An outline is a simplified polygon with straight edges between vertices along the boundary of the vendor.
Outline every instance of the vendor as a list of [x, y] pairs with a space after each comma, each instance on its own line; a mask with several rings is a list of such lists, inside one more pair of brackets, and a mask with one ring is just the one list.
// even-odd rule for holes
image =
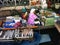
[[42, 24], [40, 20], [41, 16], [40, 15], [39, 10], [37, 10], [33, 8], [32, 10], [31, 8], [31, 10], [28, 17], [28, 25], [33, 25], [38, 26], [42, 26]]
[[35, 9], [34, 8], [32, 9], [31, 10], [29, 14], [28, 21], [28, 25], [34, 25], [34, 20], [38, 18], [35, 13]]

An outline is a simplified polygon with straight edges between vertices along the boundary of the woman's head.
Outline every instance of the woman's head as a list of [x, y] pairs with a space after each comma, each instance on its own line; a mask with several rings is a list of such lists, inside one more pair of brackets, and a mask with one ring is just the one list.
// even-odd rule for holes
[[34, 8], [30, 10], [30, 13], [35, 13], [35, 9]]

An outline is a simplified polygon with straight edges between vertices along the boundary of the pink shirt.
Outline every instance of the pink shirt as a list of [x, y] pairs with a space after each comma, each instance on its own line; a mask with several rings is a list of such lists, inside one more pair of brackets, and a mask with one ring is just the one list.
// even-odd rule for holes
[[34, 25], [34, 21], [37, 17], [34, 13], [30, 13], [29, 16], [28, 21], [28, 25]]

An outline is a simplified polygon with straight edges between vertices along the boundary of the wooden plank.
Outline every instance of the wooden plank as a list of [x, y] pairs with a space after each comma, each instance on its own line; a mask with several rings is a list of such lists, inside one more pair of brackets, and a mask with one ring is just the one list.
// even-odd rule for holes
[[29, 27], [25, 27], [13, 28], [1, 28], [0, 26], [0, 30], [4, 30], [3, 31], [7, 30], [11, 30], [20, 29], [25, 29], [29, 28], [33, 29], [31, 28], [35, 29], [33, 28], [38, 28], [38, 26], [27, 26]]
[[24, 29], [29, 29], [27, 28], [34, 29], [38, 29], [36, 30], [45, 29], [54, 28], [56, 26], [27, 26], [29, 27], [25, 27], [13, 28], [1, 28], [0, 26], [0, 30], [7, 31], [5, 30], [10, 30], [21, 29], [19, 30]]
[[0, 11], [5, 10], [13, 10], [14, 9], [19, 10], [23, 8], [23, 7], [27, 7], [25, 8], [30, 9], [32, 7], [37, 6], [35, 7], [40, 7], [42, 5], [38, 4], [40, 5], [36, 5], [30, 6], [32, 5], [24, 6], [16, 6], [8, 7], [4, 7], [0, 8]]
[[55, 27], [56, 27], [59, 33], [60, 33], [60, 25], [56, 23], [55, 22]]
[[11, 42], [15, 40], [12, 40], [0, 39], [0, 42], [6, 42], [11, 41]]
[[4, 17], [9, 16], [11, 15], [11, 11], [9, 10], [5, 10], [7, 11], [0, 11], [0, 17], [3, 17], [6, 16]]

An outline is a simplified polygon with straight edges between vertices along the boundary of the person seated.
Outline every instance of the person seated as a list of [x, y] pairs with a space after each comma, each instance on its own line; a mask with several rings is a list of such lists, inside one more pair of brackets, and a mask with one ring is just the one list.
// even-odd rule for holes
[[28, 23], [27, 21], [28, 25], [34, 25], [34, 20], [38, 18], [35, 13], [35, 9], [33, 9], [35, 8], [31, 9], [30, 14], [29, 12]]

